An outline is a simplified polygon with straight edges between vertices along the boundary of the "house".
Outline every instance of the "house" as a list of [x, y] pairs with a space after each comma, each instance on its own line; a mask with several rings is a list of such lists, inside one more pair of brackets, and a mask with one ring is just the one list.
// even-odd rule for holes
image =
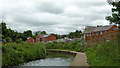
[[56, 37], [53, 35], [48, 35], [42, 34], [38, 34], [36, 37], [36, 42], [38, 43], [44, 41], [45, 42], [49, 41], [56, 40]]
[[35, 41], [32, 37], [28, 37], [26, 41], [24, 42], [31, 43]]
[[[108, 25], [106, 26], [101, 26], [97, 27], [93, 26], [87, 26], [85, 29], [84, 34], [83, 32], [83, 37], [85, 41], [93, 42], [97, 42], [104, 39], [105, 41], [106, 37], [109, 37], [106, 35], [108, 35], [112, 37], [113, 36], [107, 33], [113, 32], [112, 33], [116, 30], [118, 30], [118, 27], [115, 25]], [[108, 38], [107, 39], [108, 41]]]

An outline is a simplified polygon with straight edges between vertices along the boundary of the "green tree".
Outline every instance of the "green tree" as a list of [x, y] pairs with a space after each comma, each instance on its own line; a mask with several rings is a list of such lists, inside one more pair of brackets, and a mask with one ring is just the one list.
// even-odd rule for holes
[[108, 1], [109, 4], [113, 6], [112, 10], [110, 11], [112, 11], [112, 15], [111, 16], [107, 16], [106, 19], [106, 20], [110, 21], [110, 24], [114, 23], [119, 25], [119, 29], [120, 27], [120, 1], [117, 2], [113, 1]]
[[32, 31], [30, 30], [26, 30], [28, 31], [24, 31], [23, 36], [23, 40], [26, 41], [28, 37], [32, 37]]
[[9, 37], [7, 37], [5, 38], [6, 42], [11, 42], [13, 40]]
[[77, 30], [74, 32], [70, 32], [68, 36], [70, 38], [80, 38], [81, 36], [82, 31], [81, 30]]
[[17, 38], [16, 43], [21, 43], [22, 42], [22, 38], [18, 39]]
[[60, 35], [52, 33], [51, 35], [53, 35], [57, 38], [55, 39], [60, 39]]
[[42, 31], [41, 34], [48, 34], [44, 31]]

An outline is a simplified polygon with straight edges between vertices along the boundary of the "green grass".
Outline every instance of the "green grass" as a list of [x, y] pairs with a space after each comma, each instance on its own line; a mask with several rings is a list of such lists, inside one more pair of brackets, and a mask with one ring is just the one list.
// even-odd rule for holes
[[116, 40], [113, 40], [99, 44], [97, 44], [92, 47], [88, 48], [85, 52], [87, 57], [88, 63], [90, 66], [118, 66], [120, 62], [119, 63], [120, 59], [120, 54], [118, 54], [118, 48], [120, 48], [120, 44], [119, 46], [118, 41], [119, 43], [118, 39], [114, 39]]
[[2, 63], [3, 67], [6, 66], [16, 66], [25, 62], [26, 62], [38, 59], [42, 59], [46, 57], [46, 52], [45, 47], [38, 45], [40, 44], [32, 43], [18, 43], [20, 44], [14, 43], [8, 43], [4, 45], [2, 45]]

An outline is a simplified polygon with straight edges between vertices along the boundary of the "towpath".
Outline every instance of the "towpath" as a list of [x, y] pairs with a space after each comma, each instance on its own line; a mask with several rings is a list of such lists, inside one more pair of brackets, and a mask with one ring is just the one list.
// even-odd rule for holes
[[[89, 66], [87, 62], [87, 59], [85, 53], [78, 52], [72, 51], [60, 50], [55, 50], [53, 49], [52, 51], [61, 52], [68, 52], [76, 54], [76, 55], [74, 59], [70, 65], [71, 67], [69, 68], [72, 68], [73, 65], [73, 68], [77, 66], [80, 67], [85, 68], [89, 68]], [[47, 49], [50, 50], [51, 51], [51, 49]]]

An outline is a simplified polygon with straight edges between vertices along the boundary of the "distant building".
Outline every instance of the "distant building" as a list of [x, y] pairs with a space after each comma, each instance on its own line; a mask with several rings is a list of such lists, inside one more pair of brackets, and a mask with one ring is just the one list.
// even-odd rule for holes
[[[105, 36], [109, 34], [106, 33], [113, 32], [119, 28], [115, 25], [108, 25], [106, 26], [101, 26], [97, 27], [93, 26], [87, 26], [85, 29], [84, 33], [83, 34], [83, 38], [85, 41], [96, 42], [102, 40], [100, 39], [104, 39], [105, 41], [106, 37], [107, 37], [109, 36]], [[110, 36], [110, 33], [109, 35]], [[111, 36], [112, 36], [112, 35], [111, 34]]]
[[32, 37], [28, 37], [26, 41], [24, 42], [30, 43], [34, 42], [34, 39]]
[[36, 42], [38, 43], [44, 41], [45, 42], [49, 41], [56, 40], [56, 37], [53, 35], [48, 35], [42, 34], [38, 34], [36, 38]]

